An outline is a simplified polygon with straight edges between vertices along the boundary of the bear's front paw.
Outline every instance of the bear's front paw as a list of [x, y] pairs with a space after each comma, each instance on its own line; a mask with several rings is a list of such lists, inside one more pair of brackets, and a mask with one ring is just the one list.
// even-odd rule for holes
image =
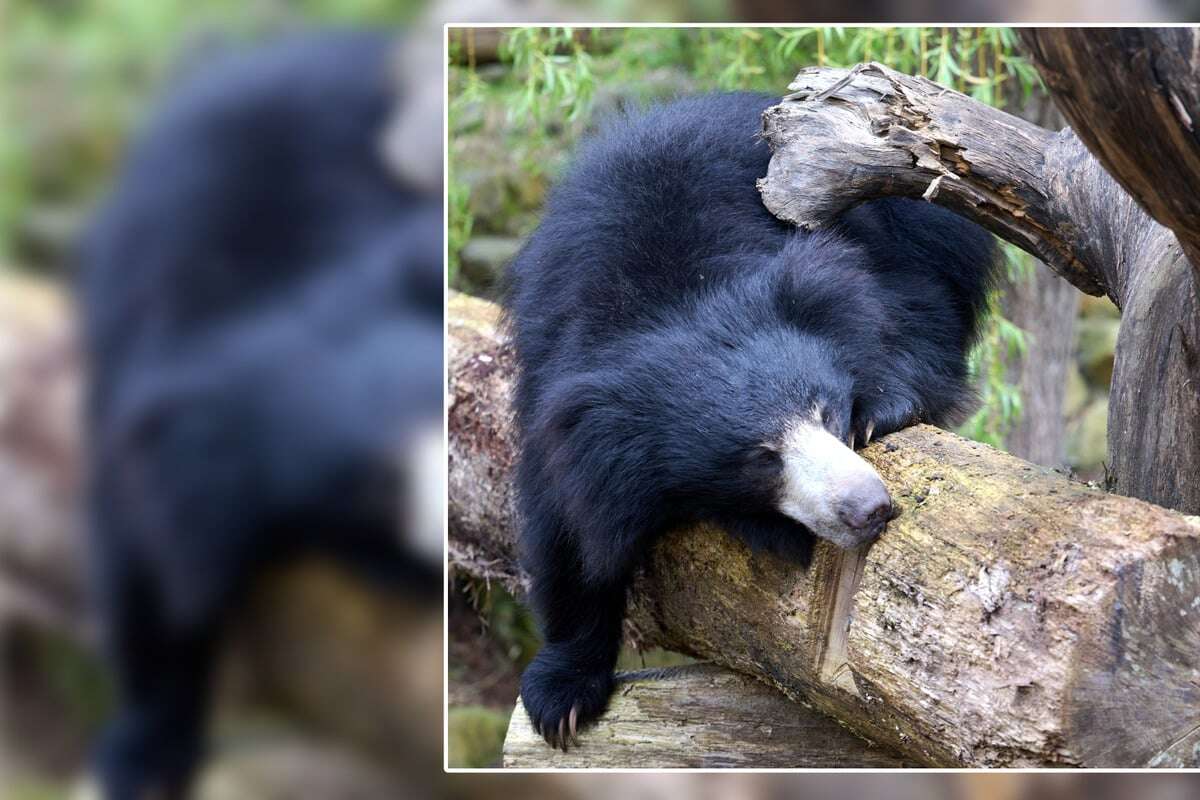
[[614, 686], [612, 667], [596, 666], [572, 657], [566, 652], [547, 645], [533, 660], [522, 675], [521, 692], [523, 703], [534, 729], [552, 746], [567, 751], [569, 742], [578, 746], [577, 731], [600, 716], [605, 710]]
[[848, 445], [853, 448], [865, 447], [875, 438], [897, 431], [914, 424], [920, 420], [920, 413], [914, 401], [899, 395], [883, 395], [859, 400], [855, 406]]

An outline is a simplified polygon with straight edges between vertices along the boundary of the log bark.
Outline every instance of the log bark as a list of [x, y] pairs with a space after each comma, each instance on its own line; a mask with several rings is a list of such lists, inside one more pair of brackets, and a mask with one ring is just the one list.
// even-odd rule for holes
[[431, 602], [370, 585], [338, 565], [315, 558], [281, 567], [258, 583], [252, 597], [240, 610], [237, 623], [230, 632], [228, 651], [251, 700], [264, 701], [335, 739], [375, 756], [395, 771], [421, 771], [441, 754], [441, 732], [443, 712], [443, 620]]
[[[822, 545], [808, 573], [749, 550], [717, 529], [702, 527], [670, 533], [652, 552], [630, 598], [632, 639], [679, 650], [752, 675], [838, 719], [861, 735], [929, 766], [1071, 766], [1196, 765], [1200, 733], [1200, 689], [1194, 664], [1200, 641], [1200, 520], [1070, 481], [1062, 475], [928, 426], [917, 426], [887, 437], [862, 451], [882, 476], [902, 514], [869, 550], [848, 552]], [[511, 501], [512, 431], [508, 408], [512, 364], [493, 304], [454, 294], [448, 302], [450, 553], [456, 567], [503, 580], [520, 592]]]
[[1123, 312], [1108, 424], [1113, 490], [1191, 513], [1200, 512], [1200, 394], [1200, 308], [1192, 282], [1191, 267], [1174, 234], [1151, 218], [1119, 185], [1069, 128], [1055, 134], [919, 77], [909, 77], [874, 62], [851, 70], [805, 69], [789, 87], [793, 93], [764, 114], [764, 135], [775, 150], [767, 176], [759, 182], [765, 204], [779, 217], [805, 227], [817, 227], [856, 203], [886, 195], [923, 197], [954, 210], [1031, 253], [1080, 290], [1092, 294], [1106, 293]]
[[901, 768], [919, 766], [910, 759], [861, 739], [828, 716], [795, 703], [753, 678], [712, 665], [688, 666], [623, 674], [607, 714], [581, 741], [580, 746], [565, 753], [549, 749], [528, 723], [519, 700], [511, 719], [503, 750], [503, 766], [510, 768], [611, 768], [650, 767], [658, 769], [701, 768], [787, 769], [792, 768]]
[[790, 94], [764, 114], [764, 135], [774, 152], [766, 177], [758, 182], [765, 204], [776, 216], [806, 228], [816, 228], [857, 203], [883, 196], [923, 197], [948, 207], [1034, 255], [1083, 292], [1094, 295], [1108, 293], [1119, 306], [1125, 274], [1115, 265], [1130, 260], [1141, 242], [1128, 240], [1116, 226], [1090, 224], [1122, 214], [1136, 221], [1143, 234], [1158, 227], [1141, 211], [1068, 129], [1057, 134], [920, 77], [906, 76], [876, 62], [848, 70], [824, 68], [803, 69], [789, 86]]

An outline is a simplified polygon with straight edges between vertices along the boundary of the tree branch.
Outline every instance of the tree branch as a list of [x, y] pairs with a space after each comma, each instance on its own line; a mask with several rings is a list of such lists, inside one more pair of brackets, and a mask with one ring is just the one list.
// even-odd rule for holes
[[809, 229], [826, 223], [840, 212], [862, 201], [889, 195], [924, 198], [950, 208], [1038, 257], [1080, 290], [1090, 294], [1108, 293], [1120, 306], [1126, 277], [1123, 269], [1146, 237], [1161, 231], [1116, 184], [1069, 129], [1056, 134], [919, 77], [907, 76], [875, 62], [851, 69], [811, 68], [801, 71], [789, 88], [793, 92], [764, 114], [764, 136], [775, 151], [766, 177], [759, 182], [765, 205], [776, 215]]

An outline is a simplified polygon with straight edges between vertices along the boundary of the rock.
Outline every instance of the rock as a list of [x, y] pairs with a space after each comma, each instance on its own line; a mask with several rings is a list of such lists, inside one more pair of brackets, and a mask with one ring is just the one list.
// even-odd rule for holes
[[686, 70], [675, 67], [661, 67], [642, 73], [637, 81], [632, 83], [601, 83], [595, 94], [593, 119], [600, 121], [611, 115], [635, 109], [651, 103], [697, 92], [699, 88], [695, 78]]
[[499, 163], [465, 165], [458, 177], [468, 186], [468, 207], [476, 230], [503, 235], [518, 235], [532, 228], [537, 218], [537, 211], [543, 203], [547, 185], [546, 176], [527, 174], [519, 164]]
[[479, 706], [451, 708], [448, 713], [448, 763], [451, 768], [483, 768], [500, 766], [503, 745], [508, 727], [510, 714]]

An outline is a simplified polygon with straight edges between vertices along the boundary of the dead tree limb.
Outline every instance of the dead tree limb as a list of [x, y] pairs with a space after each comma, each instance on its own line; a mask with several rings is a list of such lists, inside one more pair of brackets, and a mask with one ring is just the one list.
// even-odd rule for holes
[[[845, 552], [822, 546], [809, 573], [755, 554], [721, 531], [705, 527], [673, 533], [653, 551], [631, 599], [633, 633], [643, 641], [696, 655], [754, 676], [840, 719], [858, 733], [930, 766], [1194, 765], [1200, 737], [1200, 692], [1194, 660], [1200, 646], [1200, 520], [1087, 487], [1054, 472], [924, 425], [888, 436], [862, 452], [879, 471], [903, 514], [868, 552]], [[515, 561], [511, 490], [512, 432], [508, 406], [513, 367], [493, 304], [454, 294], [448, 310], [450, 490], [450, 549], [458, 567], [522, 586]]]
[[[1131, 251], [1127, 262], [1115, 265], [1126, 275], [1121, 303], [1123, 313], [1110, 396], [1109, 435], [1110, 467], [1115, 490], [1193, 513], [1200, 512], [1200, 328], [1200, 156], [1200, 34], [1193, 28], [1151, 28], [1024, 30], [1020, 33], [1058, 106], [1092, 152], [1141, 207], [1170, 231], [1146, 237], [1143, 248]], [[1120, 215], [1098, 223], [1126, 231], [1131, 241], [1139, 241], [1140, 222]]]
[[775, 151], [767, 176], [759, 182], [765, 204], [779, 217], [809, 228], [829, 222], [837, 213], [860, 202], [888, 195], [923, 197], [962, 214], [1040, 258], [1079, 289], [1090, 294], [1106, 293], [1123, 312], [1109, 412], [1109, 447], [1113, 490], [1191, 513], [1200, 512], [1200, 330], [1200, 311], [1189, 263], [1171, 230], [1155, 222], [1117, 182], [1070, 129], [1054, 133], [925, 80], [874, 63], [847, 70], [813, 68], [802, 71], [790, 87], [792, 94], [764, 114], [764, 135]]
[[[1081, 230], [1081, 221], [1108, 215], [1115, 203], [1136, 217], [1145, 217], [1070, 131], [1057, 134], [919, 77], [907, 76], [875, 62], [851, 70], [812, 68], [802, 70], [789, 87], [791, 94], [764, 114], [764, 135], [774, 152], [766, 178], [759, 181], [764, 203], [776, 216], [807, 228], [819, 227], [858, 202], [889, 195], [923, 197], [952, 209], [1033, 254], [1082, 291], [1095, 295], [1108, 292], [1119, 305], [1121, 275], [1108, 268], [1129, 245], [1106, 228]], [[1073, 191], [1080, 184], [1094, 187], [1088, 191]]]

